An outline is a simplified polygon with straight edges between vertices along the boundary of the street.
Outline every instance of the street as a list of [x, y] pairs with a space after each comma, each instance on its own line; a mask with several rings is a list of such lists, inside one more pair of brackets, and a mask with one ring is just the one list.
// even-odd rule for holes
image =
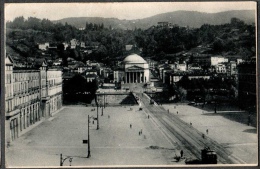
[[[187, 150], [190, 154], [190, 158], [200, 158], [200, 150], [205, 147], [209, 147], [216, 151], [218, 155], [218, 163], [223, 164], [257, 164], [257, 139], [256, 128], [248, 126], [244, 124], [238, 123], [228, 119], [222, 118], [222, 116], [211, 112], [203, 111], [197, 108], [191, 107], [193, 106], [175, 104], [162, 106], [158, 105], [150, 105], [149, 99], [143, 95], [139, 94], [139, 96], [149, 112], [153, 115], [158, 122], [164, 129], [165, 133], [171, 138], [175, 138], [172, 142], [178, 140], [178, 144]], [[239, 114], [233, 114], [235, 115], [239, 116]]]

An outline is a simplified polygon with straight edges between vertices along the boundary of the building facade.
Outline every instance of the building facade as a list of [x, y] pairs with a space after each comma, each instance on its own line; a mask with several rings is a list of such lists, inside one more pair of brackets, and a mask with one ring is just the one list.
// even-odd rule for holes
[[145, 83], [150, 81], [149, 70], [149, 66], [147, 62], [140, 56], [136, 54], [131, 54], [124, 59], [121, 70], [120, 68], [114, 71], [114, 82], [120, 82], [115, 80], [120, 80], [124, 82], [125, 83]]
[[[11, 142], [26, 132], [26, 129], [34, 127], [36, 123], [37, 123], [44, 119], [43, 117], [48, 117], [53, 112], [61, 108], [62, 104], [62, 100], [61, 96], [62, 92], [61, 87], [62, 79], [61, 75], [61, 71], [58, 70], [54, 73], [46, 69], [47, 65], [46, 62], [42, 62], [39, 69], [20, 69], [13, 67], [13, 62], [11, 57], [7, 56], [5, 60], [5, 117], [6, 121], [5, 125], [6, 133], [6, 142]], [[57, 83], [54, 83], [52, 87], [48, 84], [48, 80], [52, 80], [53, 74], [59, 74], [59, 76], [55, 76]], [[46, 105], [50, 105], [50, 107], [54, 107], [49, 113], [47, 110]], [[56, 90], [60, 92], [53, 92], [53, 88], [58, 89]]]

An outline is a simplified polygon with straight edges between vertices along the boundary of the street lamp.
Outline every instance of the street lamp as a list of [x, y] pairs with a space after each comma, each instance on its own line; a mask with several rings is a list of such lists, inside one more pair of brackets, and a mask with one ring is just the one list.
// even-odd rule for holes
[[89, 122], [90, 124], [89, 118], [89, 114], [88, 116], [88, 142], [87, 140], [88, 146], [88, 154], [87, 158], [91, 157], [90, 150], [90, 141], [89, 128]]
[[97, 131], [99, 128], [99, 121], [98, 108], [98, 101], [97, 103]]

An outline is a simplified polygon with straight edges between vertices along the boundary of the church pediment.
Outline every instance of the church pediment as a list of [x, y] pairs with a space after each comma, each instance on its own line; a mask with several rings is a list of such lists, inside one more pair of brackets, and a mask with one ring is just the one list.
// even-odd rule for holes
[[127, 68], [125, 69], [127, 70], [145, 70], [143, 68], [135, 65]]
[[134, 66], [129, 67], [125, 69], [127, 71], [125, 72], [130, 71], [143, 71], [144, 69], [144, 68], [137, 66], [134, 65]]

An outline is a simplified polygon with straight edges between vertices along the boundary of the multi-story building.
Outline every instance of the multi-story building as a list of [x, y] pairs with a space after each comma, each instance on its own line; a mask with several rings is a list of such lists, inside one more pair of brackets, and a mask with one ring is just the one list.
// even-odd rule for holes
[[48, 94], [47, 92], [49, 99], [49, 106], [50, 104], [49, 112], [52, 117], [52, 115], [53, 113], [58, 110], [62, 107], [62, 73], [60, 70], [54, 69], [49, 69], [47, 72], [47, 88]]
[[227, 63], [228, 62], [228, 58], [227, 58], [220, 56], [213, 56], [215, 57], [211, 57], [211, 66], [215, 66], [221, 63]]
[[171, 85], [178, 82], [186, 75], [189, 80], [196, 79], [210, 79], [211, 75], [212, 74], [201, 72], [184, 72], [180, 71], [176, 72], [172, 71], [169, 71], [165, 73], [165, 83], [169, 85]]
[[228, 65], [226, 66], [227, 70], [227, 75], [230, 76], [237, 75], [237, 65], [235, 61], [231, 61], [225, 65]]
[[[13, 61], [10, 56], [7, 56], [5, 60], [5, 99], [6, 137], [6, 141], [10, 142], [14, 140], [18, 137], [25, 133], [27, 128], [31, 128], [35, 126], [36, 123], [40, 122], [43, 118], [50, 113], [45, 110], [49, 110], [45, 106], [49, 104], [51, 108], [52, 107], [57, 106], [52, 111], [58, 110], [61, 106], [61, 85], [62, 81], [61, 75], [61, 71], [56, 70], [58, 75], [59, 76], [55, 76], [57, 83], [54, 84], [55, 88], [59, 88], [60, 97], [54, 92], [52, 92], [52, 87], [47, 84], [47, 81], [51, 79], [52, 76], [47, 75], [53, 74], [52, 71], [46, 70], [47, 65], [45, 60], [40, 59], [35, 62], [36, 69], [31, 69], [17, 68], [13, 66]], [[54, 94], [56, 99], [54, 102], [52, 99]]]
[[219, 64], [215, 65], [216, 74], [217, 73], [219, 73], [226, 74], [227, 70], [226, 69], [226, 65], [224, 64]]

